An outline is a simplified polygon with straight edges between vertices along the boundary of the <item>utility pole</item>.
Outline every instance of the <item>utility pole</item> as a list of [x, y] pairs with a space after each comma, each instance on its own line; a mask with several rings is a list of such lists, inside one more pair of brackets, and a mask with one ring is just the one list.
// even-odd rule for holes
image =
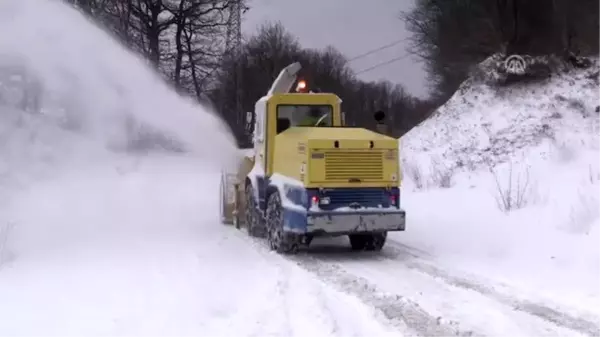
[[235, 70], [232, 80], [234, 85], [235, 95], [233, 106], [235, 116], [235, 120], [239, 130], [244, 130], [243, 142], [247, 142], [249, 139], [246, 129], [246, 114], [243, 110], [242, 103], [242, 78], [243, 72], [241, 60], [242, 35], [241, 28], [241, 19], [242, 15], [248, 8], [245, 4], [245, 0], [228, 0], [230, 4], [229, 9], [229, 13], [226, 36], [226, 44], [225, 49], [227, 57], [231, 59], [235, 64]]

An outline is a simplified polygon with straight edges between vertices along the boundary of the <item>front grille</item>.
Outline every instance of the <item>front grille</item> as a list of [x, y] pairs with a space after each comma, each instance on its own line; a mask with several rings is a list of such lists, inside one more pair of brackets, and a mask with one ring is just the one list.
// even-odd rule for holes
[[322, 192], [321, 197], [329, 197], [330, 201], [329, 205], [321, 205], [321, 208], [325, 210], [335, 209], [341, 207], [349, 207], [351, 204], [356, 203], [362, 207], [389, 207], [389, 198], [383, 188], [362, 188], [358, 189], [354, 188], [340, 188], [338, 189], [326, 190]]
[[324, 152], [325, 162], [325, 179], [328, 181], [342, 181], [347, 182], [352, 180], [359, 182], [383, 180], [383, 151], [377, 150], [344, 151], [344, 150], [337, 151], [333, 150]]

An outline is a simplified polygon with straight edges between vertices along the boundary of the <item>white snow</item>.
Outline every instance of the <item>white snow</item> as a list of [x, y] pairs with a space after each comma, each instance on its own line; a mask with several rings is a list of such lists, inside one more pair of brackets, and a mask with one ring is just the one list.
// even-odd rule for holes
[[[133, 118], [136, 122], [161, 130], [165, 135], [182, 144], [196, 156], [224, 166], [229, 164], [235, 150], [231, 136], [222, 122], [212, 112], [199, 107], [190, 100], [181, 97], [167, 86], [158, 75], [151, 71], [143, 60], [122, 48], [103, 31], [92, 25], [75, 10], [64, 6], [57, 0], [50, 1], [30, 0], [21, 1], [11, 0], [0, 3], [0, 28], [3, 32], [14, 31], [19, 34], [0, 34], [0, 64], [7, 67], [22, 67], [44, 87], [43, 97], [45, 108], [55, 108], [47, 114], [64, 123], [68, 123], [104, 146], [122, 147], [127, 140], [126, 123], [128, 118]], [[41, 20], [48, 15], [59, 15], [62, 20]], [[74, 25], [78, 27], [85, 25], [85, 30], [73, 29]], [[210, 146], [205, 142], [210, 138]]]
[[[492, 283], [505, 285], [518, 296], [542, 300], [567, 310], [600, 316], [599, 185], [600, 181], [599, 152], [599, 94], [597, 78], [598, 65], [597, 58], [592, 69], [574, 71], [556, 76], [546, 83], [506, 87], [498, 89], [468, 81], [435, 115], [402, 137], [402, 161], [405, 181], [402, 200], [403, 208], [407, 210], [407, 232], [392, 235], [394, 240], [429, 253], [434, 259], [450, 268], [467, 272]], [[509, 212], [502, 211], [499, 190], [519, 205]]]
[[[494, 180], [480, 167], [452, 175], [453, 188], [413, 190], [409, 181], [403, 192], [403, 207], [408, 211], [408, 231], [394, 235], [383, 255], [335, 253], [319, 257], [317, 244], [314, 258], [285, 258], [269, 250], [263, 240], [249, 239], [245, 233], [219, 223], [219, 186], [221, 169], [241, 159], [226, 128], [210, 111], [172, 92], [141, 60], [127, 52], [75, 12], [56, 0], [5, 0], [0, 2], [0, 31], [15, 34], [0, 34], [0, 67], [26, 70], [26, 79], [37, 79], [43, 91], [40, 113], [20, 111], [11, 93], [18, 92], [19, 80], [9, 83], [0, 75], [0, 96], [12, 98], [0, 101], [0, 335], [65, 335], [350, 336], [392, 336], [454, 331], [452, 319], [460, 321], [460, 331], [471, 329], [489, 334], [539, 334], [579, 336], [576, 331], [592, 331], [593, 327], [574, 328], [520, 311], [492, 296], [459, 289], [442, 276], [430, 276], [427, 268], [440, 267], [393, 255], [400, 242], [420, 248], [419, 259], [432, 255], [434, 260], [449, 267], [512, 285], [513, 296], [539, 296], [579, 311], [595, 311], [598, 258], [598, 214], [597, 115], [579, 116], [578, 107], [586, 108], [598, 100], [596, 86], [586, 87], [584, 78], [571, 77], [574, 93], [557, 88], [567, 82], [559, 80], [540, 89], [582, 99], [583, 105], [541, 95], [511, 100], [495, 98], [489, 90], [479, 96], [461, 94], [446, 107], [466, 110], [462, 116], [440, 115], [407, 135], [405, 155], [426, 172], [428, 150], [450, 154], [443, 164], [451, 165], [457, 153], [474, 153], [464, 158], [497, 158], [482, 154], [484, 141], [470, 149], [446, 127], [461, 127], [460, 136], [471, 130], [464, 122], [473, 116], [490, 122], [491, 136], [504, 139], [497, 118], [512, 126], [515, 114], [529, 114], [535, 117], [519, 119], [526, 128], [509, 128], [517, 141], [535, 133], [540, 104], [554, 104], [561, 109], [563, 119], [548, 117], [549, 129], [554, 131], [555, 142], [523, 142], [522, 157], [514, 157], [516, 172], [529, 163], [533, 188], [526, 208], [506, 214], [496, 208]], [[472, 101], [473, 108], [462, 107], [461, 97]], [[423, 139], [436, 140], [422, 150]], [[495, 166], [500, 175], [506, 173], [503, 167]], [[437, 131], [450, 137], [434, 136]]]
[[78, 172], [64, 172], [51, 181], [41, 182], [14, 198], [8, 216], [17, 225], [11, 235], [11, 249], [15, 254], [15, 260], [0, 269], [0, 335], [193, 335], [228, 336], [275, 335], [282, 336], [301, 335], [334, 336], [386, 334], [386, 330], [372, 318], [373, 314], [354, 298], [332, 290], [320, 281], [266, 249], [249, 245], [243, 234], [218, 223], [218, 206], [212, 192], [217, 188], [213, 173], [202, 171], [202, 164], [194, 160], [158, 157], [141, 159], [134, 171], [122, 173], [105, 166], [100, 168], [78, 167]]
[[368, 261], [359, 258], [353, 259], [339, 259], [338, 263], [346, 270], [353, 274], [362, 276], [373, 284], [377, 285], [381, 292], [394, 293], [399, 293], [407, 300], [416, 303], [428, 313], [435, 317], [442, 317], [446, 321], [454, 322], [461, 330], [476, 331], [475, 335], [504, 336], [579, 336], [582, 335], [559, 327], [548, 328], [548, 324], [542, 320], [531, 317], [525, 313], [513, 310], [492, 298], [484, 296], [477, 292], [450, 284], [442, 277], [432, 277], [419, 269], [412, 267], [410, 258], [404, 257], [401, 261], [384, 259], [376, 261]]
[[[0, 106], [0, 335], [52, 336], [83, 335], [164, 335], [251, 336], [255, 335], [306, 336], [393, 335], [376, 317], [375, 312], [356, 298], [336, 291], [304, 270], [260, 245], [255, 245], [241, 232], [219, 223], [218, 194], [220, 168], [237, 159], [231, 137], [209, 111], [175, 94], [135, 56], [126, 52], [76, 12], [55, 0], [7, 0], [0, 2], [0, 31], [13, 33], [0, 35], [0, 56], [3, 66], [17, 65], [39, 80], [44, 91], [41, 113], [26, 113], [3, 101]], [[127, 146], [140, 135], [125, 128], [126, 118], [154, 128], [161, 135], [171, 139], [189, 152], [173, 152], [147, 148], [158, 138], [145, 138], [145, 146], [131, 152]]]

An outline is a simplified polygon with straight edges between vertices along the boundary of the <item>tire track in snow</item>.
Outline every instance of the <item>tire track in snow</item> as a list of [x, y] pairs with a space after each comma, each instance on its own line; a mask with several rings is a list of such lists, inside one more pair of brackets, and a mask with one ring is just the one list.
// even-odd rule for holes
[[[551, 308], [544, 304], [515, 298], [497, 291], [493, 287], [463, 276], [459, 276], [439, 268], [432, 264], [424, 261], [426, 260], [419, 251], [403, 244], [394, 241], [390, 241], [378, 259], [405, 260], [400, 262], [408, 268], [416, 270], [442, 280], [448, 284], [457, 287], [478, 292], [483, 295], [493, 299], [514, 309], [535, 316], [560, 327], [570, 329], [591, 336], [596, 336], [600, 335], [600, 327], [595, 323], [588, 319], [576, 316]], [[411, 257], [410, 261], [405, 259], [407, 255]]]
[[290, 272], [283, 265], [278, 268], [282, 275], [280, 277], [277, 282], [277, 294], [281, 303], [280, 311], [282, 309], [284, 318], [284, 322], [282, 322], [283, 328], [286, 336], [293, 336], [293, 330], [291, 325], [290, 308], [288, 298], [288, 294], [290, 291]]
[[330, 330], [331, 335], [340, 336], [344, 334], [341, 334], [342, 328], [339, 323], [336, 319], [332, 309], [329, 303], [326, 299], [326, 296], [323, 291], [323, 287], [316, 287], [317, 298], [320, 306], [325, 309], [328, 314], [328, 320], [332, 328], [331, 332]]
[[[283, 256], [304, 269], [316, 275], [322, 280], [349, 294], [358, 298], [364, 303], [380, 312], [392, 325], [413, 331], [418, 335], [437, 336], [455, 335], [468, 336], [485, 334], [477, 331], [460, 328], [458, 322], [448, 321], [431, 315], [415, 302], [399, 295], [384, 294], [371, 282], [364, 278], [346, 271], [335, 263], [311, 255], [311, 251], [294, 256]], [[560, 328], [565, 328], [586, 335], [595, 336], [599, 335], [600, 330], [596, 324], [589, 320], [562, 312], [542, 304], [518, 299], [501, 293], [492, 287], [463, 276], [455, 275], [437, 267], [429, 262], [428, 254], [397, 242], [390, 241], [384, 250], [378, 254], [371, 254], [367, 252], [353, 253], [368, 255], [371, 261], [399, 261], [403, 267], [409, 268], [457, 288], [474, 291], [514, 310], [533, 316], [550, 323]], [[266, 253], [271, 253], [261, 239], [250, 239], [252, 245]]]
[[[229, 321], [218, 322], [217, 327], [209, 331], [208, 336], [215, 333], [211, 331], [218, 331], [218, 335], [239, 335], [239, 331], [243, 331], [243, 335], [251, 337], [274, 336], [293, 336], [294, 334], [291, 323], [288, 301], [288, 291], [290, 287], [290, 266], [279, 264], [273, 264], [272, 258], [251, 246], [247, 246], [240, 238], [245, 238], [237, 231], [228, 232], [217, 240], [222, 241], [218, 244], [226, 243], [225, 247], [221, 247], [227, 252], [226, 259], [239, 260], [252, 269], [261, 269], [265, 264], [270, 269], [263, 280], [249, 290], [249, 298], [236, 305]], [[231, 246], [241, 245], [242, 250], [232, 250]], [[213, 258], [211, 252], [206, 252], [203, 256]], [[239, 282], [246, 282], [246, 280], [239, 280]], [[221, 328], [221, 324], [226, 325]]]
[[344, 320], [334, 314], [328, 297], [323, 284], [320, 280], [316, 280], [304, 270], [286, 261], [282, 260], [293, 275], [290, 292], [288, 293], [289, 303], [289, 308], [293, 319], [292, 324], [297, 332], [296, 336], [311, 335], [336, 336], [347, 336], [347, 334], [341, 333], [341, 325]]
[[[289, 271], [285, 269], [285, 266], [277, 266], [277, 278], [274, 284], [274, 292], [267, 297], [260, 299], [260, 305], [253, 305], [251, 309], [251, 316], [255, 323], [254, 328], [248, 335], [257, 337], [264, 336], [294, 336], [294, 331], [291, 323], [290, 306], [288, 302], [288, 295], [290, 286]], [[263, 307], [258, 312], [254, 309]]]
[[[365, 279], [346, 272], [334, 264], [326, 263], [301, 252], [299, 255], [276, 255], [286, 261], [290, 262], [315, 275], [322, 281], [335, 287], [345, 293], [357, 298], [366, 305], [374, 309], [384, 317], [388, 324], [403, 332], [410, 331], [413, 336], [484, 336], [484, 334], [459, 330], [457, 322], [448, 322], [438, 317], [431, 316], [417, 304], [401, 296], [385, 294], [374, 285]], [[262, 239], [248, 237], [238, 232], [235, 235], [248, 242], [262, 254], [273, 254]]]
[[385, 294], [374, 285], [362, 277], [350, 274], [334, 264], [326, 263], [303, 253], [293, 256], [286, 256], [286, 258], [306, 270], [315, 274], [322, 280], [333, 285], [344, 292], [355, 296], [363, 302], [379, 311], [391, 324], [400, 328], [409, 330], [418, 336], [483, 336], [483, 334], [472, 331], [461, 331], [456, 322], [447, 322], [437, 317], [430, 315], [417, 304], [401, 296]]
[[[290, 271], [284, 266], [278, 265], [277, 267], [277, 278], [274, 284], [275, 291], [270, 295], [276, 295], [263, 299], [267, 304], [260, 312], [253, 314], [257, 327], [250, 335], [258, 337], [267, 335], [271, 336], [275, 335], [280, 336], [294, 336], [294, 330], [292, 326], [290, 310], [290, 306], [288, 302], [288, 294], [290, 290]], [[259, 252], [263, 259], [268, 261], [267, 257]]]
[[[285, 332], [282, 334], [273, 332], [268, 330], [269, 325], [259, 324], [252, 332], [250, 336], [278, 335], [285, 336], [293, 336], [298, 335], [295, 330], [293, 322], [296, 326], [304, 324], [301, 322], [294, 322], [292, 318], [298, 318], [297, 314], [306, 318], [306, 312], [293, 312], [295, 307], [295, 302], [299, 299], [304, 299], [310, 297], [305, 288], [303, 293], [295, 294], [293, 279], [293, 271], [289, 269], [296, 266], [290, 264], [288, 260], [281, 255], [275, 253], [269, 249], [264, 240], [250, 237], [236, 230], [234, 236], [250, 244], [256, 251], [260, 255], [263, 260], [272, 262], [278, 260], [277, 267], [279, 274], [275, 287], [278, 298], [278, 305], [272, 305], [258, 313], [253, 315], [257, 321], [261, 321], [266, 317], [268, 322], [279, 322], [277, 329]], [[316, 314], [315, 310], [325, 315], [321, 316], [317, 314], [317, 318], [322, 320], [329, 330], [327, 335], [334, 336], [349, 336], [343, 330], [342, 323], [335, 314], [325, 296], [323, 286], [316, 283], [314, 285], [309, 284], [311, 292], [315, 293], [316, 303], [321, 309], [317, 309], [313, 307], [303, 308], [309, 310], [309, 316]], [[279, 320], [273, 318], [273, 314], [280, 318]], [[301, 268], [298, 272], [305, 272], [305, 269]], [[306, 287], [307, 283], [302, 283], [302, 288]], [[314, 320], [310, 325], [314, 328]], [[295, 282], [304, 282], [296, 280]]]

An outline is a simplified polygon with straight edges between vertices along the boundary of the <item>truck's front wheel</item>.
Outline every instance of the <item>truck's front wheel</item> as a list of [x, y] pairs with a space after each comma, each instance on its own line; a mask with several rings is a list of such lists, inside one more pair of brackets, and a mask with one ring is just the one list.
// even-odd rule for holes
[[367, 251], [380, 251], [385, 244], [387, 236], [387, 231], [382, 233], [356, 234], [349, 235], [350, 243], [353, 250], [358, 251], [366, 250]]
[[283, 212], [281, 198], [278, 192], [273, 192], [268, 199], [266, 214], [267, 240], [271, 249], [275, 250], [279, 253], [288, 254], [296, 254], [298, 249], [298, 244], [293, 234], [284, 232], [283, 227], [284, 223], [283, 216]]

